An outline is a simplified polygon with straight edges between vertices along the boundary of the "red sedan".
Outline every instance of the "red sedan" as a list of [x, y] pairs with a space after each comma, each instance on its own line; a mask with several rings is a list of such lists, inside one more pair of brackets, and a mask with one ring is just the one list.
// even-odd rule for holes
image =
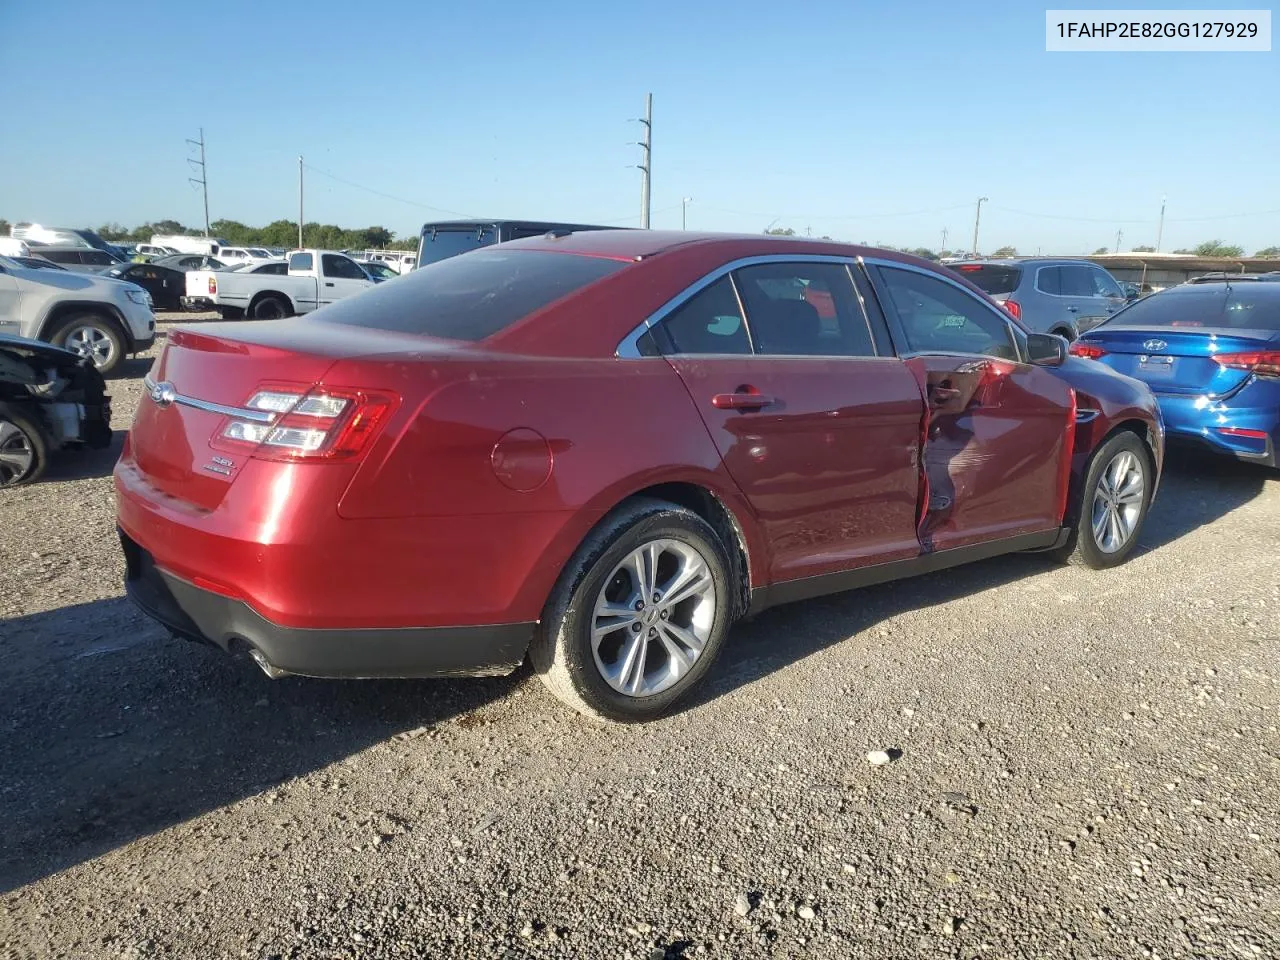
[[526, 239], [435, 263], [300, 319], [176, 328], [155, 366], [114, 476], [129, 596], [176, 635], [250, 653], [267, 673], [335, 677], [422, 677], [510, 673], [528, 657], [555, 693], [584, 713], [623, 721], [656, 717], [706, 675], [735, 619], [769, 606], [1018, 551], [1049, 551], [1103, 569], [1132, 552], [1159, 480], [1165, 439], [1156, 404], [1145, 385], [1069, 355], [1064, 339], [1028, 332], [962, 277], [908, 255], [822, 241], [648, 231], [592, 231]]

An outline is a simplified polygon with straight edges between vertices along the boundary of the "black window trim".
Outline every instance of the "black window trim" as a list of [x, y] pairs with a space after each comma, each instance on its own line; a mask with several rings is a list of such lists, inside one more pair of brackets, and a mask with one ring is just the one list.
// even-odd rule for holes
[[[993, 304], [976, 295], [963, 284], [939, 272], [922, 268], [913, 264], [881, 258], [859, 258], [877, 299], [882, 314], [887, 320], [897, 357], [904, 359], [919, 356], [941, 356], [983, 359], [1017, 363], [1022, 366], [1031, 366], [1025, 354], [1025, 334], [1020, 337], [1018, 328], [1010, 316]], [[878, 272], [884, 268], [903, 270], [939, 280], [951, 286], [996, 317], [1005, 327], [1015, 350], [1018, 354], [1017, 360], [990, 354], [975, 354], [936, 350], [916, 351], [911, 350], [895, 310], [886, 307], [886, 292], [882, 289], [884, 282]]]
[[[896, 360], [900, 358], [883, 349], [893, 341], [887, 330], [881, 335], [872, 319], [856, 269], [862, 258], [846, 256], [814, 254], [769, 254], [744, 257], [722, 264], [692, 283], [649, 315], [618, 344], [614, 356], [620, 359], [663, 359], [663, 354], [651, 355], [640, 352], [639, 341], [647, 334], [653, 333], [655, 342], [669, 342], [661, 334], [661, 325], [666, 317], [702, 291], [727, 275], [740, 308], [752, 352], [748, 354], [698, 354], [680, 353], [679, 356], [720, 357], [739, 359], [808, 359], [834, 361], [857, 361]], [[743, 305], [734, 274], [742, 268], [763, 264], [838, 264], [846, 267], [875, 355], [856, 356], [816, 354], [810, 355], [757, 353], [748, 315]], [[881, 308], [880, 313], [882, 322], [885, 314]]]

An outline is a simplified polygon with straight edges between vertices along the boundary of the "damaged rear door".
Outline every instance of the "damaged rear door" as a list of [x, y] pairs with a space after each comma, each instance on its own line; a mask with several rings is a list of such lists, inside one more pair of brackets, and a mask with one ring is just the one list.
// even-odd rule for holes
[[902, 358], [915, 377], [926, 407], [922, 425], [922, 476], [919, 512], [919, 537], [924, 553], [1054, 530], [1060, 526], [1066, 502], [1075, 419], [1074, 392], [1049, 370], [1023, 362], [1007, 318], [961, 285], [908, 265], [880, 262], [866, 267]]

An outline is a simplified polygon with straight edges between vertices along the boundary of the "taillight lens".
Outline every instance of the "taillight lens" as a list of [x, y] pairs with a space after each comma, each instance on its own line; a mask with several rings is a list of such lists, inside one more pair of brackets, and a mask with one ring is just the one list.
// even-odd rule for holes
[[1015, 300], [1009, 299], [1005, 301], [1003, 305], [1008, 312], [1017, 320], [1021, 320], [1021, 305]]
[[1254, 351], [1248, 352], [1215, 355], [1213, 359], [1220, 365], [1227, 368], [1245, 370], [1260, 376], [1276, 377], [1280, 375], [1280, 351]]
[[215, 276], [210, 276], [208, 279], [208, 283], [207, 287], [209, 295], [215, 295], [217, 292], [217, 282]]
[[1099, 344], [1077, 341], [1069, 345], [1068, 350], [1070, 354], [1079, 357], [1096, 360], [1107, 354], [1106, 352]]
[[222, 423], [217, 440], [236, 447], [251, 446], [252, 456], [259, 459], [314, 459], [337, 460], [350, 459], [363, 453], [381, 425], [398, 404], [400, 398], [386, 392], [339, 388], [331, 389], [318, 387], [311, 390], [274, 385], [253, 393], [245, 407], [271, 415], [269, 422], [232, 417]]

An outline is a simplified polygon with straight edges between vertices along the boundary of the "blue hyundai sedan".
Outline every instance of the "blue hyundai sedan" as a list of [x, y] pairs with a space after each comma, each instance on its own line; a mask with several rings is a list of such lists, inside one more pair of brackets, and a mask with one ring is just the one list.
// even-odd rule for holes
[[1157, 398], [1170, 440], [1193, 439], [1220, 453], [1276, 468], [1280, 443], [1280, 282], [1239, 278], [1179, 285], [1130, 304], [1072, 344], [1069, 352], [1104, 363], [1119, 372], [1147, 383]]

